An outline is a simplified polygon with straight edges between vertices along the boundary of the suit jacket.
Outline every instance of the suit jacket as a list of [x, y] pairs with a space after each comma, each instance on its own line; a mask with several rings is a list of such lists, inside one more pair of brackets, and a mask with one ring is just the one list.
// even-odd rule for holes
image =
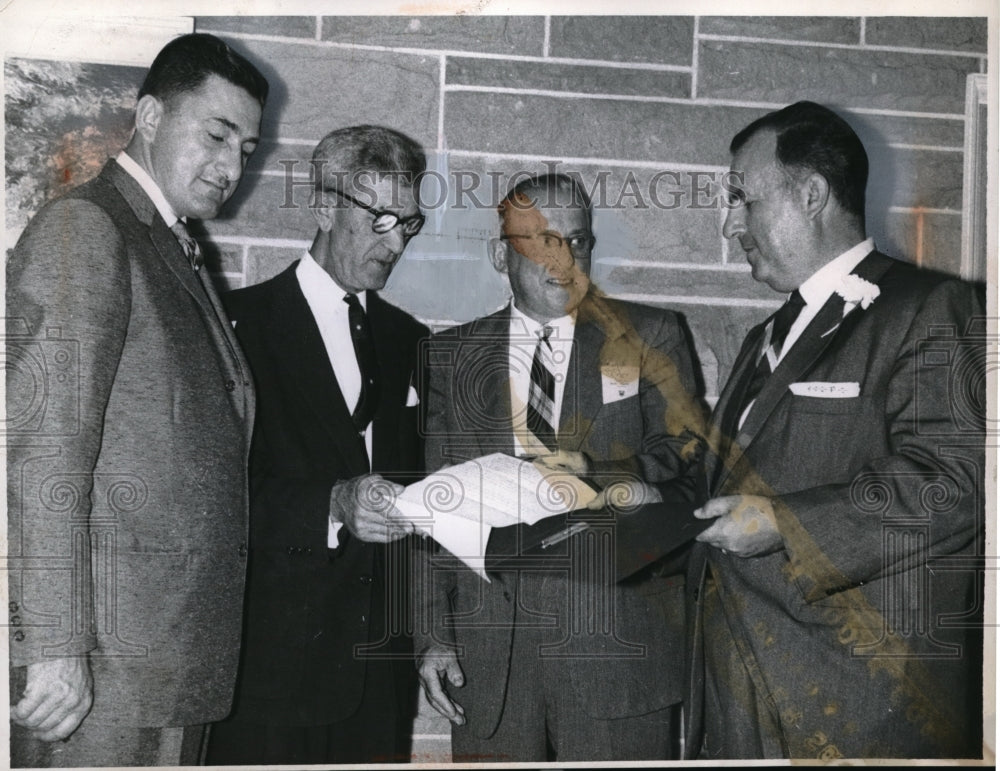
[[[721, 427], [734, 438], [714, 484], [713, 495], [744, 493], [773, 496], [784, 548], [763, 556], [743, 559], [700, 543], [692, 558], [689, 586], [695, 611], [687, 749], [696, 756], [701, 746], [702, 645], [721, 671], [710, 671], [723, 704], [704, 708], [709, 757], [732, 755], [757, 731], [748, 703], [778, 728], [766, 739], [764, 752], [799, 757], [947, 757], [979, 754], [982, 578], [975, 559], [982, 554], [984, 434], [984, 302], [982, 288], [871, 252], [853, 272], [879, 287], [880, 293], [869, 308], [846, 311], [843, 299], [834, 294], [773, 371], [741, 428]], [[765, 340], [765, 323], [750, 331], [714, 413], [718, 420], [743, 393]], [[790, 388], [795, 383], [841, 383], [845, 398], [821, 398], [823, 386]]]
[[248, 370], [208, 277], [193, 271], [178, 242], [139, 185], [112, 160], [95, 179], [42, 209], [22, 235], [7, 265], [8, 351], [20, 364], [8, 370], [7, 410], [16, 417], [8, 430], [8, 500], [11, 571], [11, 663], [16, 667], [60, 655], [89, 654], [96, 700], [87, 721], [139, 726], [194, 725], [223, 717], [230, 709], [237, 666], [247, 546], [247, 457], [255, 400]]
[[[688, 344], [676, 313], [589, 296], [579, 308], [557, 438], [560, 449], [585, 451], [593, 461], [596, 475], [634, 472], [653, 482], [683, 477], [690, 468], [680, 457], [685, 439], [666, 427], [696, 422], [695, 380]], [[683, 578], [673, 574], [613, 587], [595, 580], [612, 599], [615, 615], [614, 635], [574, 636], [564, 627], [567, 681], [586, 711], [596, 717], [611, 718], [644, 714], [679, 702], [683, 629]], [[541, 590], [542, 597], [521, 598], [516, 571], [500, 573], [489, 584], [464, 567], [449, 568], [435, 565], [433, 591], [419, 598], [425, 626], [414, 642], [418, 651], [434, 642], [457, 645], [466, 683], [457, 695], [465, 710], [469, 728], [485, 739], [495, 732], [502, 711], [512, 662], [511, 651], [515, 606], [556, 608], [569, 604], [566, 571], [552, 571]], [[510, 309], [435, 335], [428, 355], [431, 369], [427, 441], [428, 466], [432, 469], [495, 452], [514, 453], [508, 362]], [[636, 394], [603, 403], [602, 374], [632, 367], [639, 384]], [[687, 500], [694, 488], [682, 484], [674, 493]], [[594, 613], [580, 605], [573, 612]], [[588, 581], [577, 574], [569, 581]], [[590, 596], [585, 590], [571, 596]]]
[[[398, 584], [406, 567], [406, 541], [389, 548], [353, 539], [345, 527], [339, 531], [340, 547], [328, 555], [327, 536], [331, 489], [335, 483], [369, 473], [368, 460], [337, 382], [318, 328], [297, 280], [295, 264], [271, 280], [227, 295], [226, 303], [251, 366], [258, 391], [258, 416], [251, 457], [251, 556], [248, 582], [245, 639], [237, 712], [242, 718], [274, 724], [313, 725], [339, 721], [353, 713], [361, 701], [367, 668], [378, 653], [382, 667], [394, 654], [400, 661], [400, 675], [412, 680], [413, 668], [399, 625], [388, 622], [407, 613]], [[417, 405], [407, 406], [410, 388], [421, 388], [417, 366], [420, 341], [428, 331], [409, 315], [368, 292], [367, 310], [380, 371], [380, 400], [373, 424], [372, 470], [402, 482], [420, 475], [423, 463], [416, 421]]]

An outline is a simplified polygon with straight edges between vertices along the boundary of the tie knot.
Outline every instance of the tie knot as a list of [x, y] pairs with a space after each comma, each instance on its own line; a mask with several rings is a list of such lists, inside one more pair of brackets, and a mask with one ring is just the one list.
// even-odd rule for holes
[[185, 224], [182, 220], [178, 219], [170, 228], [176, 237], [191, 265], [194, 270], [199, 270], [203, 263], [203, 257], [199, 246], [197, 242], [191, 235]]
[[359, 299], [355, 293], [346, 293], [343, 300], [348, 306], [352, 307], [361, 307]]
[[543, 342], [551, 349], [550, 337], [553, 331], [552, 327], [548, 325], [544, 325], [537, 330], [537, 332], [539, 343]]
[[775, 352], [779, 352], [796, 318], [805, 306], [805, 302], [799, 291], [795, 290], [786, 302], [775, 315], [772, 324], [771, 343]]

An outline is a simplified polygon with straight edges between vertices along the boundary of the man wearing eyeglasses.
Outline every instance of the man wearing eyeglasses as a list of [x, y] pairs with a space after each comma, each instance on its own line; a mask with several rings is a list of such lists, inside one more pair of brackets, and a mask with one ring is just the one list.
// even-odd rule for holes
[[[500, 235], [489, 243], [492, 265], [509, 279], [513, 302], [499, 312], [432, 337], [426, 456], [429, 470], [496, 452], [537, 457], [553, 468], [589, 475], [608, 485], [618, 479], [665, 483], [663, 495], [688, 499], [694, 487], [687, 475], [694, 464], [682, 428], [700, 419], [693, 397], [695, 380], [689, 347], [676, 313], [608, 299], [591, 287], [589, 277], [594, 241], [588, 195], [571, 176], [552, 174], [518, 182], [499, 206]], [[599, 546], [593, 556], [558, 570], [504, 569], [485, 580], [444, 553], [436, 556], [430, 592], [419, 597], [415, 645], [420, 680], [431, 705], [452, 722], [452, 752], [454, 761], [516, 762], [668, 759], [676, 756], [672, 726], [681, 693], [683, 626], [683, 580], [678, 576], [645, 574], [628, 586], [611, 584], [607, 577], [610, 555]]]
[[409, 641], [400, 636], [404, 536], [413, 530], [409, 522], [397, 517], [391, 499], [402, 487], [394, 481], [423, 469], [416, 419], [420, 378], [417, 374], [418, 345], [427, 328], [378, 296], [409, 241], [424, 225], [416, 195], [426, 156], [413, 140], [386, 127], [358, 126], [335, 130], [320, 141], [311, 158], [316, 186], [309, 205], [318, 227], [311, 248], [293, 265], [269, 281], [229, 294], [226, 305], [254, 375], [259, 396], [256, 428], [251, 453], [251, 537], [244, 645], [234, 714], [214, 727], [207, 761], [214, 764], [376, 763], [406, 760], [415, 687]]

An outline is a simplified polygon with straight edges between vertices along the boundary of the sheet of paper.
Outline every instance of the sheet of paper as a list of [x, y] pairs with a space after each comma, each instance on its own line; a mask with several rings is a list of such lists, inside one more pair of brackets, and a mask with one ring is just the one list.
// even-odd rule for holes
[[529, 461], [500, 453], [496, 453], [443, 469], [406, 488], [396, 501], [396, 508], [421, 531], [428, 534], [485, 579], [485, 551], [491, 529], [521, 523], [534, 524], [545, 518], [563, 514], [584, 506], [597, 495], [594, 490], [571, 474], [549, 471]]
[[546, 517], [564, 513], [584, 506], [597, 495], [589, 486], [570, 474], [545, 470], [531, 462], [500, 453], [496, 453], [443, 469], [406, 488], [395, 503], [403, 514], [415, 522], [447, 514], [499, 527], [525, 522], [533, 524]]

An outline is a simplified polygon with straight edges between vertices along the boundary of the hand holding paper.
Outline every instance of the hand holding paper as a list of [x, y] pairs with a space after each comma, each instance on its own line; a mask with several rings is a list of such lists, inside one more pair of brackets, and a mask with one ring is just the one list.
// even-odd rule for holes
[[492, 528], [521, 524], [534, 524], [543, 519], [585, 507], [597, 496], [596, 492], [574, 474], [562, 469], [554, 470], [542, 465], [500, 453], [496, 453], [443, 469], [408, 487], [396, 499], [396, 506], [418, 531], [425, 532], [485, 579], [485, 552]]
[[663, 499], [659, 489], [636, 478], [631, 478], [617, 481], [607, 486], [587, 505], [587, 509], [596, 510], [607, 508], [619, 514], [627, 514], [636, 510], [643, 505], [662, 502]]
[[339, 522], [346, 526], [355, 537], [366, 542], [386, 543], [400, 539], [414, 531], [413, 523], [404, 518], [394, 504], [394, 500], [404, 489], [401, 485], [389, 482], [376, 474], [358, 477], [338, 484], [333, 487], [330, 498], [330, 517], [333, 522]]

